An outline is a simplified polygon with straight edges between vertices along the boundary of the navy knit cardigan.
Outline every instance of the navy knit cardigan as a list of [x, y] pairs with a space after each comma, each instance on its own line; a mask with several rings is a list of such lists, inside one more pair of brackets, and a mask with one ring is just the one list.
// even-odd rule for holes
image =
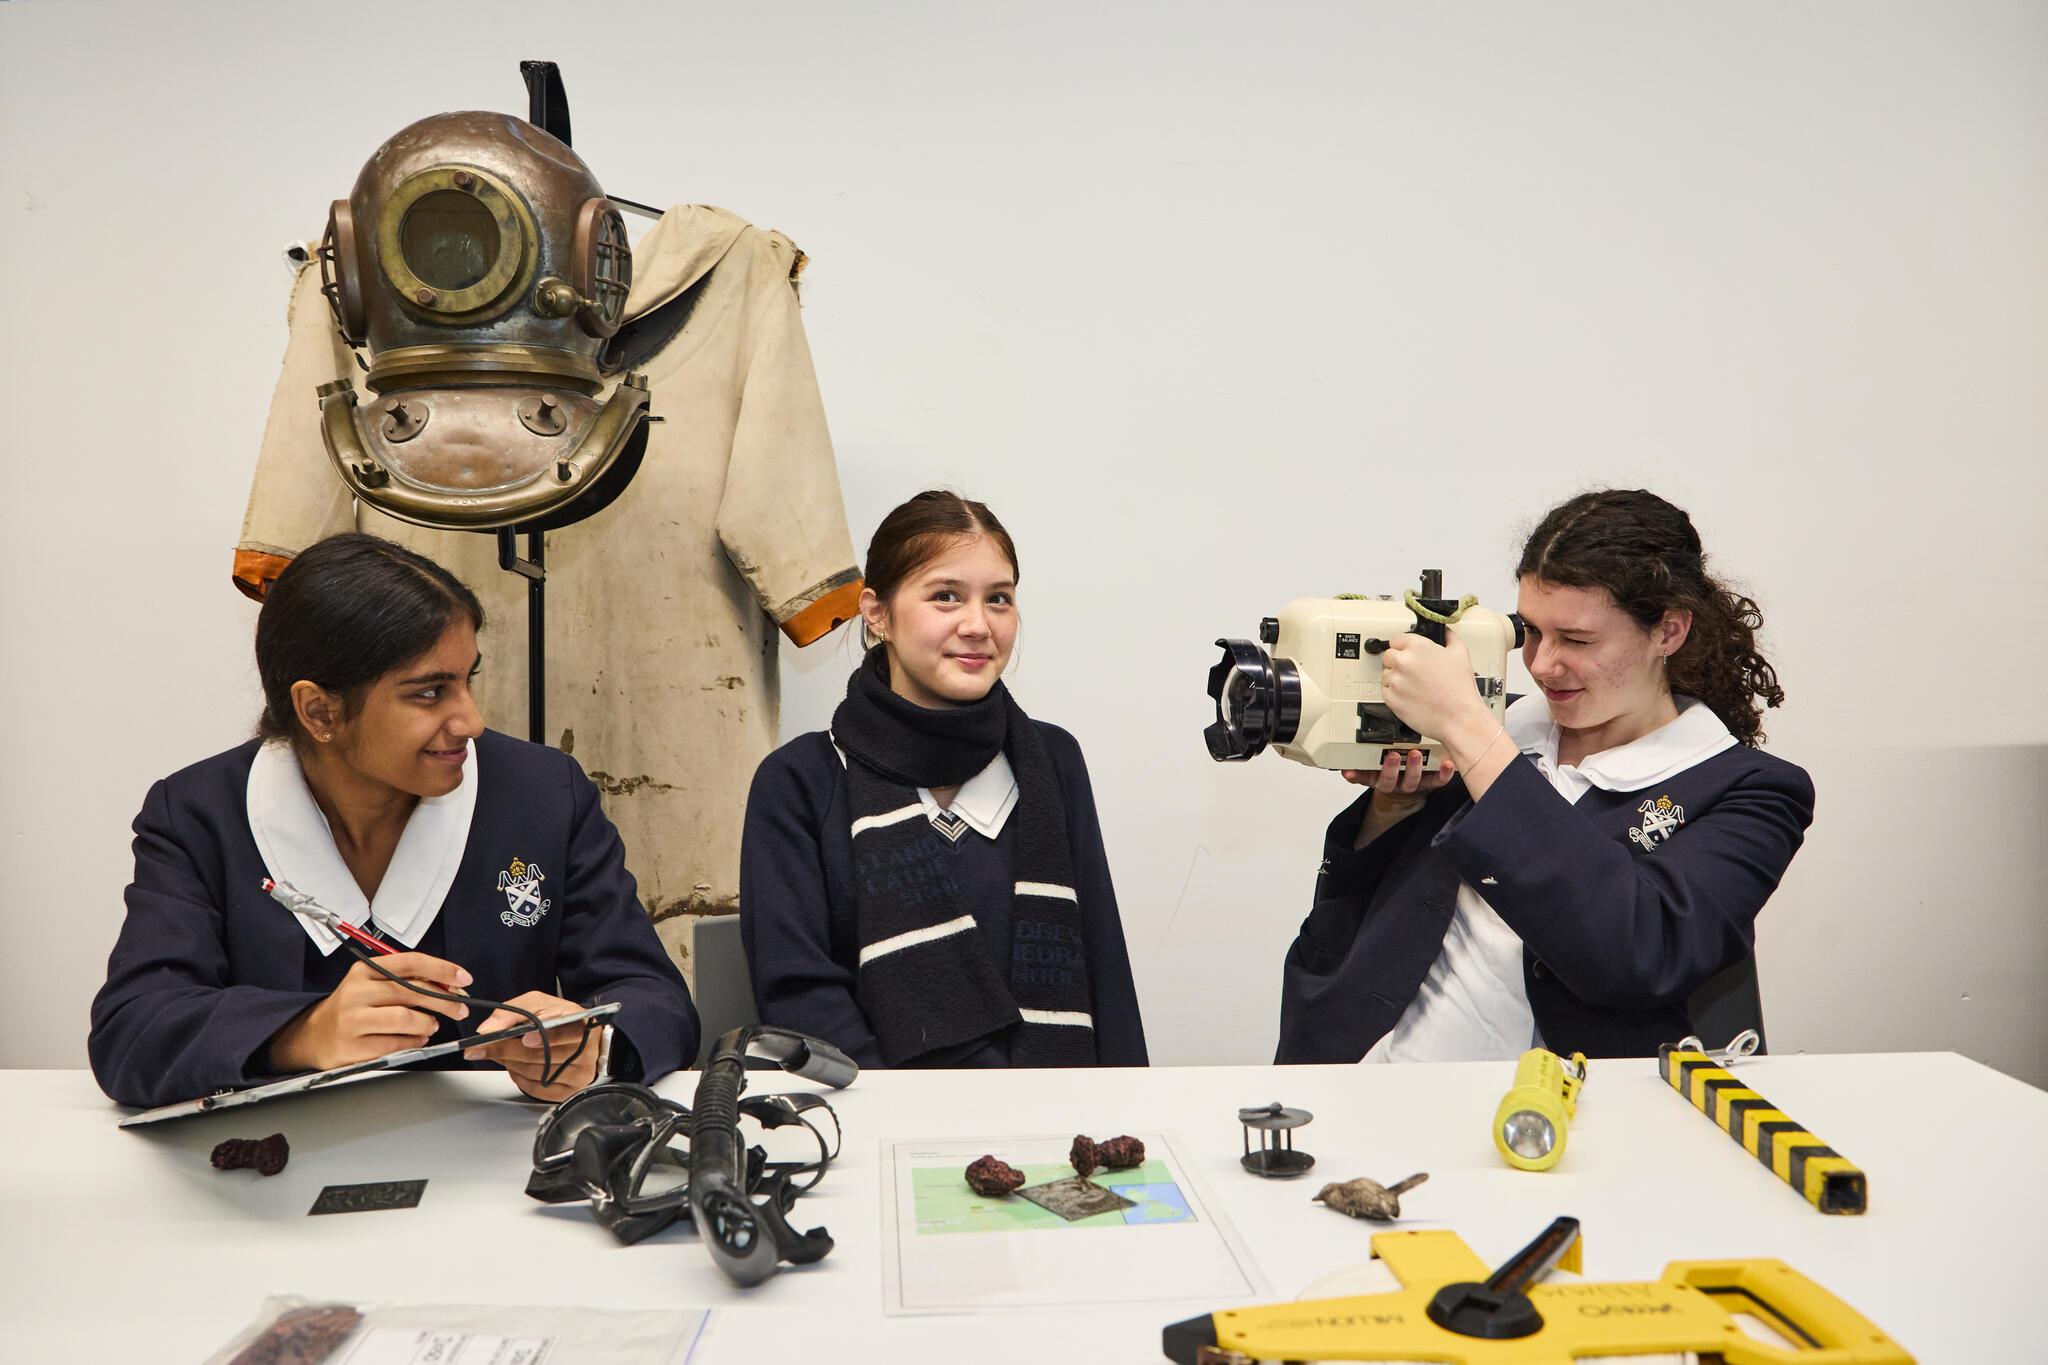
[[[746, 813], [741, 864], [741, 930], [761, 1019], [831, 1041], [866, 1068], [883, 1065], [874, 1033], [854, 997], [859, 951], [853, 897], [851, 821], [845, 769], [826, 731], [796, 737], [764, 760], [752, 784]], [[1099, 1065], [1146, 1066], [1148, 1057], [1132, 973], [1088, 775], [1078, 743], [1071, 734], [1047, 722], [1035, 721], [1062, 785], [1075, 888], [1084, 914], [1083, 932]], [[955, 1065], [1002, 1065], [1007, 1050], [991, 1044], [951, 1061]]]

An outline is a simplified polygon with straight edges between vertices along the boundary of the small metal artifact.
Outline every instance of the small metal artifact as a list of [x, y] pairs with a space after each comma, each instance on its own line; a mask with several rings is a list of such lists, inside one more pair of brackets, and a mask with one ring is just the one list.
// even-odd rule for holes
[[228, 1139], [218, 1144], [212, 1151], [210, 1161], [215, 1168], [223, 1170], [253, 1168], [266, 1177], [276, 1175], [284, 1168], [289, 1156], [288, 1142], [281, 1132], [262, 1139]]
[[[1306, 1172], [1314, 1166], [1314, 1156], [1294, 1148], [1292, 1130], [1309, 1123], [1314, 1116], [1308, 1111], [1286, 1108], [1276, 1101], [1266, 1106], [1239, 1109], [1237, 1118], [1244, 1127], [1245, 1149], [1240, 1164], [1253, 1174], [1268, 1178], [1293, 1178]], [[1261, 1133], [1259, 1151], [1251, 1149], [1251, 1132], [1256, 1129]]]
[[1130, 1169], [1142, 1165], [1145, 1159], [1145, 1148], [1142, 1140], [1126, 1135], [1099, 1141], [1077, 1134], [1070, 1149], [1070, 1162], [1080, 1176], [1085, 1177], [1098, 1167], [1113, 1170]]
[[1388, 1188], [1369, 1178], [1359, 1178], [1347, 1182], [1326, 1184], [1312, 1200], [1351, 1217], [1385, 1221], [1397, 1219], [1400, 1215], [1399, 1196], [1427, 1180], [1427, 1173], [1418, 1173]]
[[1005, 1198], [1025, 1183], [1025, 1175], [992, 1155], [986, 1155], [970, 1164], [965, 1171], [965, 1181], [977, 1194], [991, 1198]]

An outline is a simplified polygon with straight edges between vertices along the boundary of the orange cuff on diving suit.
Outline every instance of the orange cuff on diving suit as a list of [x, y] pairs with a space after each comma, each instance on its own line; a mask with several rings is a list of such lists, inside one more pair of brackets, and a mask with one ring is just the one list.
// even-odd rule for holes
[[292, 561], [287, 557], [255, 550], [237, 549], [234, 554], [231, 578], [238, 590], [251, 599], [260, 602], [264, 600], [270, 583], [276, 580]]
[[779, 623], [780, 628], [793, 643], [800, 647], [809, 645], [857, 615], [864, 581], [855, 576], [851, 581], [833, 589]]

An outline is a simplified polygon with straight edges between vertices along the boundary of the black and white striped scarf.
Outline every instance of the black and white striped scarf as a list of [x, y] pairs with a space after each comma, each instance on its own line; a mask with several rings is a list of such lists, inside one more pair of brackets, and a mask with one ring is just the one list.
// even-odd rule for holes
[[[1092, 1065], [1096, 1059], [1090, 992], [1061, 786], [1039, 732], [999, 680], [981, 702], [941, 709], [919, 707], [890, 690], [885, 649], [877, 645], [855, 672], [833, 720], [833, 738], [848, 759], [856, 929], [861, 948], [855, 994], [890, 1067], [1011, 1029], [1011, 1062], [1020, 1066]], [[985, 768], [1000, 750], [1007, 755], [1018, 784], [1011, 964], [1007, 982], [994, 972], [973, 912], [952, 878], [944, 847], [933, 836], [916, 788], [959, 786]]]

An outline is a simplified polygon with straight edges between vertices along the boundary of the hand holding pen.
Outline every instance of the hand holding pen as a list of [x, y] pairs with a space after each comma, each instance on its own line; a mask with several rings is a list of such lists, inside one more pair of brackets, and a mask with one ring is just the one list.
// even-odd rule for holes
[[424, 953], [399, 951], [320, 906], [309, 896], [266, 879], [264, 889], [288, 909], [316, 921], [355, 945], [359, 959], [375, 954], [381, 958], [376, 967], [359, 960], [332, 992], [286, 1024], [270, 1039], [270, 1067], [279, 1072], [320, 1070], [365, 1060], [425, 1044], [438, 1029], [441, 1017], [460, 1020], [469, 1015], [467, 1006], [418, 994], [400, 983], [407, 980], [452, 995], [473, 982], [471, 974], [460, 966]]
[[[288, 885], [266, 878], [262, 889], [285, 909], [322, 925], [343, 939], [358, 961], [330, 994], [290, 1021], [272, 1037], [267, 1051], [274, 1071], [318, 1070], [370, 1059], [425, 1044], [439, 1028], [439, 1017], [461, 1020], [470, 1015], [469, 1001], [458, 999], [475, 978], [459, 965], [423, 953], [399, 951]], [[468, 1049], [466, 1056], [503, 1065], [521, 1090], [537, 1099], [559, 1099], [595, 1078], [598, 1054], [589, 1047], [593, 1030], [577, 1023], [575, 1047], [558, 1058], [554, 1031], [543, 1029], [543, 1018], [577, 1011], [577, 1004], [535, 991], [509, 1001], [475, 1000], [474, 1004], [492, 1011], [477, 1032], [490, 1032], [519, 1018], [537, 1030], [520, 1038]]]

